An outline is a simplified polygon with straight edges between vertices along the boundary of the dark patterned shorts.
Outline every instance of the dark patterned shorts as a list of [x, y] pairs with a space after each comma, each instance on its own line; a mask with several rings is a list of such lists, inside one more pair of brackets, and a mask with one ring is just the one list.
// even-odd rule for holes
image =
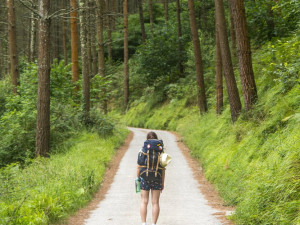
[[144, 190], [149, 191], [150, 189], [155, 190], [162, 190], [162, 184], [161, 180], [146, 180], [142, 178], [141, 179], [141, 189]]

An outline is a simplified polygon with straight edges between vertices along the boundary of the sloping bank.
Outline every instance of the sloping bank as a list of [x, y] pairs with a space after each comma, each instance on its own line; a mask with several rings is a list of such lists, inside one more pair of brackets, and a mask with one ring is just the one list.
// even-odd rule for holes
[[115, 135], [105, 138], [99, 138], [98, 134], [85, 132], [68, 141], [73, 142], [73, 146], [64, 153], [51, 156], [51, 159], [39, 159], [35, 160], [28, 166], [22, 169], [17, 165], [11, 165], [0, 170], [0, 224], [16, 224], [20, 225], [35, 224], [52, 224], [83, 206], [91, 199], [93, 194], [98, 188], [101, 183], [106, 167], [116, 152], [115, 150], [122, 144], [128, 134], [128, 130], [120, 129], [113, 134]]
[[[154, 105], [141, 100], [135, 102], [124, 118], [127, 124], [131, 126], [142, 127], [154, 129], [166, 129], [176, 131], [182, 136], [185, 143], [190, 149], [193, 156], [199, 160], [203, 167], [207, 178], [213, 183], [227, 204], [236, 206], [236, 212], [232, 218], [238, 224], [281, 224], [287, 225], [300, 224], [299, 208], [300, 204], [300, 113], [299, 56], [299, 50], [300, 42], [299, 37], [296, 33], [293, 37], [276, 41], [276, 43], [268, 43], [260, 50], [254, 54], [254, 67], [258, 90], [259, 101], [247, 119], [243, 113], [235, 124], [231, 123], [229, 107], [227, 106], [221, 116], [217, 116], [214, 109], [201, 116], [196, 106], [192, 106], [190, 98], [195, 98], [188, 92], [166, 104], [161, 106]], [[189, 90], [194, 87], [178, 86], [178, 90]], [[212, 106], [215, 98], [208, 101]], [[152, 99], [148, 97], [143, 99]]]

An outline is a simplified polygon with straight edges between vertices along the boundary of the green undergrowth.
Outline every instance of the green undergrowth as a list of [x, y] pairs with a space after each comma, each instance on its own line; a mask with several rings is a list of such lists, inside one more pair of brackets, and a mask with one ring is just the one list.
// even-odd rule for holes
[[226, 204], [236, 206], [235, 214], [230, 217], [238, 224], [280, 224], [293, 225], [300, 224], [299, 207], [300, 203], [300, 109], [299, 60], [299, 50], [300, 42], [299, 37], [295, 37], [266, 44], [263, 48], [254, 55], [254, 68], [257, 79], [259, 98], [258, 102], [250, 114], [242, 113], [236, 123], [231, 122], [229, 106], [225, 107], [222, 115], [217, 116], [213, 107], [205, 115], [201, 116], [196, 106], [191, 106], [187, 98], [176, 99], [155, 108], [146, 102], [136, 103], [128, 112], [124, 118], [128, 125], [156, 129], [164, 129], [177, 131], [183, 137], [184, 143], [190, 148], [192, 156], [197, 158], [203, 167], [206, 176], [216, 187]]
[[57, 222], [87, 204], [101, 184], [105, 170], [115, 153], [116, 148], [122, 144], [128, 134], [128, 130], [124, 129], [120, 129], [111, 136], [104, 138], [99, 138], [99, 135], [95, 133], [84, 132], [77, 136], [70, 139], [66, 142], [72, 143], [72, 148], [59, 151], [63, 153], [53, 155], [49, 158], [40, 158], [33, 161], [23, 168], [17, 164], [12, 164], [0, 170], [0, 224], [12, 225], [45, 224], [52, 224]]

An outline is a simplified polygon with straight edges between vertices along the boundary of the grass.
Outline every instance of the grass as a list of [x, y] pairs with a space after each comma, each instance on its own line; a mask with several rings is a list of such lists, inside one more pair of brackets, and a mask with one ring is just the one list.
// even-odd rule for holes
[[84, 132], [77, 137], [69, 140], [68, 142], [73, 142], [73, 147], [65, 151], [61, 154], [52, 155], [51, 158], [40, 158], [32, 161], [29, 165], [22, 169], [18, 164], [12, 164], [0, 170], [0, 224], [16, 224], [20, 225], [37, 224], [46, 224], [55, 223], [87, 204], [101, 184], [106, 167], [115, 153], [115, 149], [122, 144], [129, 131], [122, 129], [109, 138], [99, 138], [98, 134]]
[[[268, 44], [254, 55], [254, 67], [257, 78], [259, 101], [250, 114], [242, 113], [237, 122], [233, 125], [230, 118], [230, 108], [226, 106], [222, 115], [216, 116], [214, 106], [205, 115], [201, 116], [197, 107], [188, 105], [188, 97], [178, 100], [174, 99], [163, 106], [150, 109], [147, 102], [139, 104], [130, 109], [124, 119], [128, 125], [157, 129], [173, 130], [180, 133], [185, 143], [190, 148], [192, 156], [199, 160], [203, 167], [207, 178], [215, 185], [226, 204], [236, 206], [235, 214], [231, 218], [238, 224], [275, 224], [292, 225], [300, 224], [300, 110], [300, 95], [299, 74], [300, 66], [297, 60], [299, 54], [300, 38], [296, 36], [283, 40], [278, 40], [278, 44]], [[286, 58], [280, 56], [288, 50], [289, 55], [285, 54]]]

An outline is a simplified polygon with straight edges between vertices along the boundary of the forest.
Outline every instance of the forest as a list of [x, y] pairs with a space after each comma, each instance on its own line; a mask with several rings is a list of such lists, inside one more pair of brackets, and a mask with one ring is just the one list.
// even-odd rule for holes
[[191, 151], [191, 155], [199, 161], [208, 180], [215, 186], [226, 205], [235, 206], [235, 212], [229, 218], [236, 224], [300, 224], [300, 35], [300, 1], [294, 0], [71, 0], [0, 0], [0, 224], [57, 224], [87, 204], [101, 185], [105, 171], [119, 146], [123, 143], [129, 132], [127, 126], [176, 131]]

